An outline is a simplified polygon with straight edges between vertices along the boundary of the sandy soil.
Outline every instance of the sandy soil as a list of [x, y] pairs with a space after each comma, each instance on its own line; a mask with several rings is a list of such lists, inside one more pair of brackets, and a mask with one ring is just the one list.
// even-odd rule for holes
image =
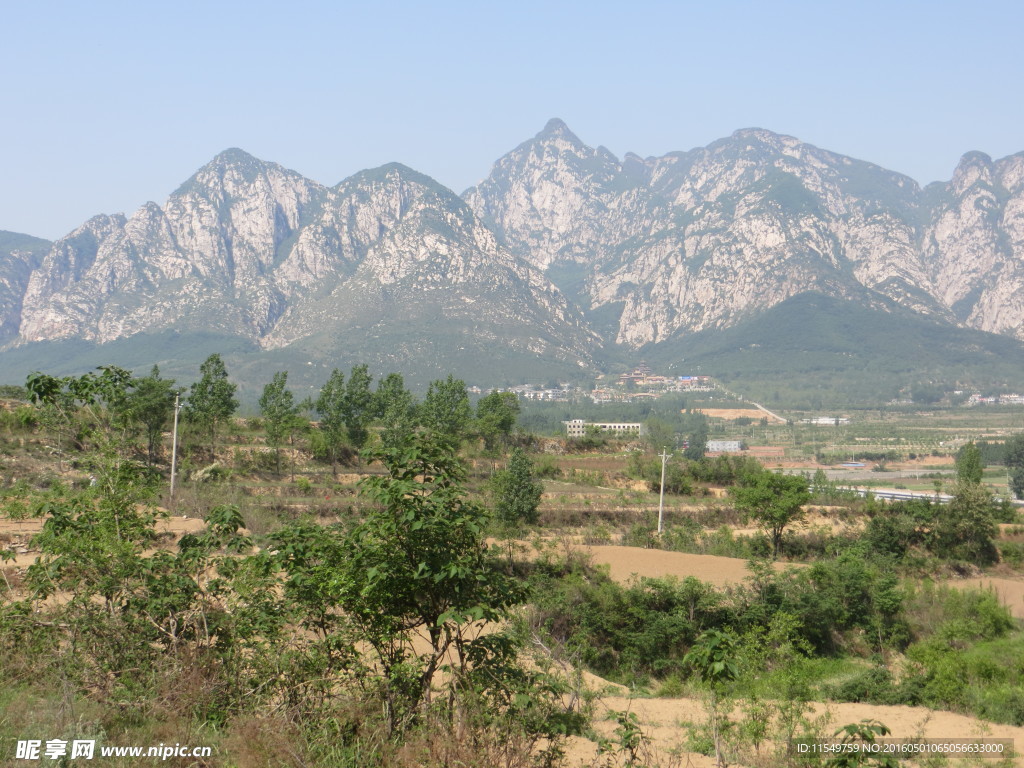
[[[682, 579], [691, 576], [717, 586], [741, 583], [749, 574], [744, 559], [695, 554], [690, 554], [641, 548], [609, 545], [594, 545], [581, 548], [592, 556], [594, 564], [608, 565], [612, 579], [623, 582], [628, 581], [632, 576], [651, 577], [675, 576]], [[800, 564], [774, 563], [775, 569], [781, 571], [791, 567], [804, 567]]]
[[[827, 718], [820, 729], [828, 736], [843, 725], [867, 719], [875, 719], [889, 726], [893, 738], [986, 738], [1013, 739], [1016, 745], [1024, 745], [1024, 728], [989, 723], [973, 718], [947, 712], [938, 712], [919, 707], [887, 706], [847, 703], [836, 704], [815, 703], [811, 718]], [[622, 696], [607, 696], [598, 702], [595, 730], [604, 737], [612, 737], [616, 724], [609, 714], [602, 718], [602, 712], [635, 711], [641, 724], [641, 729], [651, 740], [665, 765], [690, 765], [701, 768], [715, 764], [713, 758], [691, 753], [682, 753], [678, 762], [672, 764], [664, 753], [686, 743], [690, 730], [680, 723], [703, 724], [707, 718], [704, 703], [698, 699], [632, 699]], [[571, 764], [581, 766], [591, 764], [596, 754], [595, 744], [578, 737], [570, 742], [569, 755]], [[742, 718], [742, 713], [736, 710], [733, 719]], [[1024, 758], [1018, 758], [1015, 765], [1024, 765]], [[770, 752], [770, 744], [761, 748]]]
[[730, 420], [736, 420], [744, 417], [753, 419], [759, 421], [763, 418], [767, 418], [770, 423], [785, 423], [785, 421], [777, 418], [764, 411], [756, 409], [727, 409], [703, 408], [696, 411], [709, 417]]
[[[4, 563], [4, 567], [24, 568], [34, 563], [39, 553], [28, 548], [29, 540], [41, 530], [43, 523], [42, 519], [26, 519], [22, 520], [0, 519], [0, 547], [13, 549], [16, 553], [14, 560]], [[157, 522], [156, 528], [159, 533], [170, 533], [175, 539], [186, 533], [195, 533], [205, 529], [205, 523], [202, 519], [173, 516]]]
[[[675, 576], [681, 579], [692, 576], [716, 586], [742, 583], [749, 575], [744, 559], [611, 545], [591, 545], [580, 548], [590, 554], [595, 565], [609, 565], [611, 578], [624, 583], [633, 577], [655, 577]], [[994, 589], [1000, 599], [1010, 610], [1013, 616], [1024, 619], [1024, 579], [1016, 579], [985, 576], [944, 582], [957, 589]], [[805, 564], [776, 562], [773, 566], [780, 572], [788, 568], [803, 568]], [[757, 529], [735, 529], [735, 535], [753, 534]], [[823, 519], [818, 522], [842, 527], [841, 522]]]
[[1001, 602], [1008, 607], [1012, 615], [1017, 618], [1024, 619], [1024, 580], [992, 577], [985, 576], [960, 580], [953, 580], [945, 583], [949, 586], [959, 589], [994, 589]]

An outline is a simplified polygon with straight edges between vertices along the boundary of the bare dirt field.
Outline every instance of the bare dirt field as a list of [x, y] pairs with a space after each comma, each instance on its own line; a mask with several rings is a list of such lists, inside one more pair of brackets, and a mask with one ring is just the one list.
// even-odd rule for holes
[[774, 416], [765, 411], [757, 409], [745, 409], [739, 408], [733, 409], [701, 408], [696, 411], [712, 418], [720, 418], [728, 420], [734, 420], [746, 417], [758, 421], [763, 418], [767, 418], [770, 423], [785, 423], [785, 421]]
[[[681, 553], [669, 551], [610, 545], [595, 545], [582, 548], [592, 556], [594, 565], [609, 565], [611, 578], [624, 583], [633, 576], [658, 578], [672, 575], [681, 579], [691, 576], [717, 586], [741, 583], [749, 574], [746, 560], [719, 556]], [[801, 564], [775, 563], [774, 567], [780, 571], [793, 567], [805, 567]]]
[[1024, 580], [983, 576], [960, 580], [953, 580], [946, 583], [950, 586], [959, 589], [993, 589], [1001, 602], [1007, 606], [1014, 617], [1024, 620]]
[[[815, 703], [812, 718], [822, 718], [822, 734], [829, 736], [842, 725], [868, 719], [879, 720], [891, 729], [893, 738], [976, 738], [1013, 739], [1016, 747], [1024, 743], [1024, 728], [990, 723], [966, 716], [917, 707], [891, 706], [850, 703]], [[632, 699], [625, 696], [612, 695], [598, 701], [598, 711], [594, 729], [604, 737], [612, 737], [615, 727], [614, 719], [602, 718], [601, 712], [631, 711], [637, 714], [643, 733], [650, 738], [664, 765], [688, 765], [702, 768], [714, 765], [714, 758], [687, 752], [681, 753], [679, 762], [673, 763], [667, 759], [667, 752], [686, 744], [690, 728], [682, 723], [704, 724], [709, 716], [701, 699], [687, 698]], [[568, 752], [571, 764], [588, 765], [595, 759], [596, 745], [580, 737], [571, 742]], [[1019, 757], [1014, 764], [1024, 766], [1024, 758]], [[742, 717], [742, 713], [736, 711], [733, 719]], [[768, 751], [770, 746], [766, 745], [762, 749]]]
[[[42, 529], [43, 519], [35, 518], [33, 519], [0, 519], [0, 548], [12, 548], [16, 554], [14, 559], [5, 563], [7, 567], [23, 568], [34, 563], [39, 555], [38, 551], [28, 549], [29, 540]], [[196, 533], [205, 529], [205, 523], [202, 519], [173, 516], [156, 522], [156, 530], [162, 534], [171, 534], [175, 540], [186, 533]]]
[[[608, 565], [611, 578], [624, 583], [635, 577], [661, 578], [671, 575], [681, 579], [691, 576], [719, 587], [743, 582], [750, 575], [745, 559], [667, 551], [614, 545], [590, 545], [581, 548], [591, 556], [594, 565]], [[984, 576], [943, 582], [956, 589], [994, 589], [1000, 601], [1009, 608], [1013, 616], [1024, 619], [1024, 580]], [[804, 568], [805, 564], [777, 562], [772, 565], [780, 572], [790, 568]], [[738, 529], [737, 535], [756, 532]]]

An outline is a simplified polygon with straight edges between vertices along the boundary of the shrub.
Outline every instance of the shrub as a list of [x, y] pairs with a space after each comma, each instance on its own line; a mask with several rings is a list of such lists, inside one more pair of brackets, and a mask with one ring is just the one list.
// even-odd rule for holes
[[540, 454], [534, 461], [534, 476], [541, 479], [553, 479], [562, 476], [562, 470], [558, 465], [555, 457], [547, 454]]

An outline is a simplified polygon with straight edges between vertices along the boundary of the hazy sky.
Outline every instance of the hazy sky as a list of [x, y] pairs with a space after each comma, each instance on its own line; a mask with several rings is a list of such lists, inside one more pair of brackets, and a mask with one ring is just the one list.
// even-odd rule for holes
[[131, 212], [148, 199], [163, 203], [169, 193], [218, 152], [234, 145], [330, 185], [363, 168], [398, 160], [461, 192], [487, 174], [492, 162], [558, 115], [590, 145], [650, 156], [705, 145], [742, 127], [763, 127], [908, 174], [922, 183], [949, 178], [961, 154], [974, 148], [998, 157], [1024, 150], [1024, 101], [1022, 97], [1024, 4], [1014, 1], [928, 2], [815, 0], [806, 2], [458, 2], [359, 3], [327, 2], [61, 2], [0, 0], [3, 40], [0, 51], [0, 228], [55, 239], [96, 213]]

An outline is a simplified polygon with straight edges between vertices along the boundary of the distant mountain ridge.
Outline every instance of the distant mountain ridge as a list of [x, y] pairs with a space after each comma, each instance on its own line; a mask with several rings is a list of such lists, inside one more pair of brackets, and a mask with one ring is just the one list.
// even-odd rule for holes
[[254, 349], [292, 351], [321, 359], [370, 354], [393, 369], [439, 363], [449, 351], [464, 364], [480, 359], [482, 374], [508, 377], [528, 359], [561, 371], [593, 371], [606, 361], [672, 342], [672, 350], [713, 330], [739, 327], [797, 296], [817, 293], [884, 315], [902, 307], [941, 327], [959, 326], [1024, 339], [1024, 153], [994, 161], [980, 152], [966, 153], [950, 182], [921, 188], [910, 178], [761, 129], [745, 129], [702, 148], [647, 159], [587, 146], [561, 121], [553, 118], [540, 133], [499, 158], [486, 178], [460, 196], [428, 177], [399, 164], [363, 171], [330, 188], [238, 149], [227, 149], [196, 172], [161, 205], [149, 202], [131, 215], [98, 215], [55, 243], [0, 232], [0, 348], [76, 339], [101, 344], [172, 331], [238, 339]]
[[730, 326], [809, 289], [882, 307], [887, 298], [919, 312], [986, 331], [1024, 336], [1024, 152], [995, 162], [977, 151], [964, 156], [950, 183], [922, 189], [908, 177], [760, 129], [745, 129], [703, 148], [644, 159], [628, 154], [621, 162], [605, 149], [585, 146], [561, 121], [553, 120], [538, 135], [498, 160], [488, 178], [463, 194], [476, 213], [493, 227], [510, 249], [542, 268], [567, 261], [586, 267], [585, 309], [616, 305], [621, 309], [615, 341], [630, 346], [664, 341], [678, 334]]
[[[458, 196], [427, 177], [398, 164], [360, 173], [330, 189], [233, 148], [217, 156], [174, 192], [163, 207], [149, 202], [130, 216], [97, 216], [54, 244], [29, 273], [20, 307], [11, 306], [7, 345], [75, 338], [101, 343], [172, 328], [242, 337], [270, 350], [325, 332], [343, 334], [416, 314], [429, 304], [448, 320], [462, 316], [465, 335], [583, 367], [591, 366], [596, 337], [586, 329], [580, 314], [538, 270], [503, 249]], [[19, 263], [9, 258], [0, 271], [21, 274]]]

